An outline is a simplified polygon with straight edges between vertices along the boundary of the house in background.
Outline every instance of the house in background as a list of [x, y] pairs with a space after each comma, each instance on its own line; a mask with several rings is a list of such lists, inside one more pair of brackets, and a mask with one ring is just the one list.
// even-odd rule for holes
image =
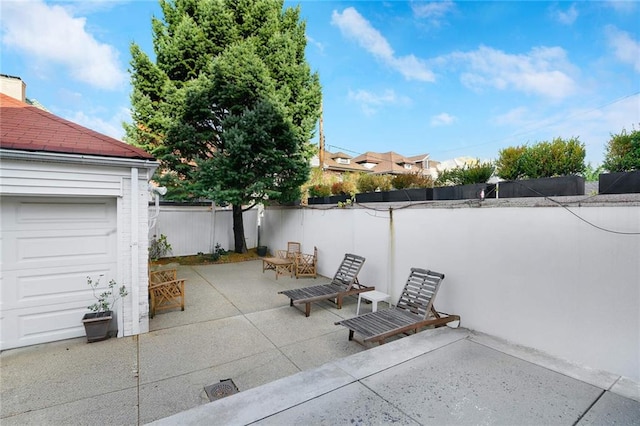
[[381, 153], [373, 152], [369, 151], [353, 159], [354, 162], [363, 166], [372, 173], [377, 174], [388, 174], [392, 175], [407, 174], [421, 174], [436, 177], [437, 173], [436, 168], [439, 162], [430, 160], [429, 154], [424, 154], [408, 157], [406, 157], [392, 151]]
[[[401, 174], [422, 174], [431, 176], [435, 179], [437, 176], [437, 167], [440, 162], [429, 159], [429, 154], [425, 154], [408, 157], [403, 156], [394, 152], [380, 153], [369, 151], [356, 157], [351, 156], [342, 152], [333, 153], [328, 151], [324, 151], [324, 157], [323, 170], [328, 173], [338, 175], [349, 172], [396, 175]], [[317, 155], [311, 159], [311, 167], [320, 167], [320, 162]]]
[[145, 151], [81, 126], [26, 103], [24, 83], [18, 77], [1, 76], [0, 113], [0, 179], [2, 266], [0, 286], [0, 350], [83, 336], [85, 332], [81, 320], [89, 305], [95, 301], [86, 276], [96, 279], [102, 274], [101, 284], [105, 286], [110, 279], [115, 279], [119, 285], [125, 285], [129, 293], [117, 306], [118, 336], [148, 332], [148, 281], [147, 277], [148, 241], [148, 183], [158, 163]]
[[[363, 166], [354, 162], [353, 157], [342, 152], [333, 153], [328, 151], [324, 151], [324, 161], [322, 167], [323, 171], [330, 174], [341, 175], [348, 172], [363, 173], [369, 172], [369, 170]], [[314, 156], [311, 161], [311, 167], [320, 167], [320, 161], [318, 156]]]

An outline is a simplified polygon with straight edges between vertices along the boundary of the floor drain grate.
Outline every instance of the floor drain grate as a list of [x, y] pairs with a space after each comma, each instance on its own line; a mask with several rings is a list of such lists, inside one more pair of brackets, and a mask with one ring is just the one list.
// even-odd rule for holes
[[210, 401], [214, 401], [225, 397], [240, 392], [232, 379], [226, 379], [219, 382], [205, 387], [205, 391]]

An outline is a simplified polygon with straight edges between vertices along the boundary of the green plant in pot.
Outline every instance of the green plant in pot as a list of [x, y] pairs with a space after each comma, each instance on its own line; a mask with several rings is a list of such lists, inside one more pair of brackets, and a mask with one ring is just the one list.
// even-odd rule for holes
[[154, 235], [149, 244], [149, 256], [152, 261], [156, 261], [161, 258], [166, 256], [172, 249], [171, 245], [168, 241], [167, 236], [162, 233], [158, 239], [156, 235]]
[[118, 288], [115, 280], [111, 279], [106, 289], [100, 293], [96, 293], [100, 284], [101, 275], [95, 282], [91, 277], [87, 277], [87, 283], [92, 289], [93, 295], [96, 300], [96, 302], [87, 307], [91, 312], [84, 315], [82, 321], [85, 328], [88, 343], [104, 340], [110, 337], [109, 332], [113, 314], [112, 307], [118, 299], [123, 298], [129, 294], [124, 285]]

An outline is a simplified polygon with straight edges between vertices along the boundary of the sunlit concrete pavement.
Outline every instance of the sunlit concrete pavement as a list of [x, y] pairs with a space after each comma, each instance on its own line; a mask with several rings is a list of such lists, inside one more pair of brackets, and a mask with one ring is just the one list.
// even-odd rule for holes
[[[151, 332], [143, 335], [87, 344], [84, 338], [5, 351], [0, 355], [1, 425], [142, 424], [156, 421], [160, 424], [347, 424], [375, 424], [395, 422], [406, 424], [640, 424], [640, 392], [637, 384], [609, 373], [588, 370], [464, 329], [440, 328], [405, 337], [371, 349], [347, 339], [348, 331], [333, 322], [355, 315], [357, 298], [347, 298], [341, 311], [330, 302], [314, 303], [309, 319], [277, 291], [329, 281], [324, 277], [299, 279], [273, 276], [273, 270], [263, 273], [260, 260], [240, 263], [179, 268], [179, 276], [187, 279], [186, 310], [160, 313], [150, 321]], [[241, 392], [209, 404], [204, 387], [231, 378]]]

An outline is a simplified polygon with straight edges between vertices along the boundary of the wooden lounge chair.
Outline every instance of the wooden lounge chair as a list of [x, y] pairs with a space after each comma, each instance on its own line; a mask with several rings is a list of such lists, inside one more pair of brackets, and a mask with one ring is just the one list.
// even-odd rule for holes
[[165, 270], [150, 271], [149, 276], [150, 313], [152, 319], [155, 315], [156, 311], [176, 308], [180, 308], [184, 312], [185, 298], [184, 279], [177, 279], [177, 269], [163, 269]]
[[363, 341], [384, 343], [386, 338], [402, 333], [407, 333], [411, 331], [418, 332], [420, 328], [428, 326], [440, 326], [452, 321], [460, 320], [459, 316], [438, 313], [432, 305], [441, 283], [444, 278], [444, 274], [419, 268], [412, 268], [409, 277], [396, 306], [387, 309], [369, 313], [356, 317], [336, 322], [335, 325], [343, 325], [349, 329], [349, 340], [353, 340], [354, 331], [363, 336]]
[[300, 253], [296, 254], [295, 267], [295, 272], [296, 278], [307, 276], [312, 276], [310, 277], [316, 278], [317, 274], [317, 247], [314, 247], [314, 253], [310, 254]]
[[309, 317], [311, 303], [322, 300], [336, 300], [337, 308], [341, 309], [344, 297], [357, 294], [361, 292], [374, 290], [374, 287], [366, 287], [359, 284], [357, 276], [366, 258], [353, 254], [346, 254], [334, 277], [330, 283], [326, 284], [284, 291], [280, 291], [279, 294], [283, 294], [290, 298], [290, 307], [299, 304], [305, 304], [305, 316]]

